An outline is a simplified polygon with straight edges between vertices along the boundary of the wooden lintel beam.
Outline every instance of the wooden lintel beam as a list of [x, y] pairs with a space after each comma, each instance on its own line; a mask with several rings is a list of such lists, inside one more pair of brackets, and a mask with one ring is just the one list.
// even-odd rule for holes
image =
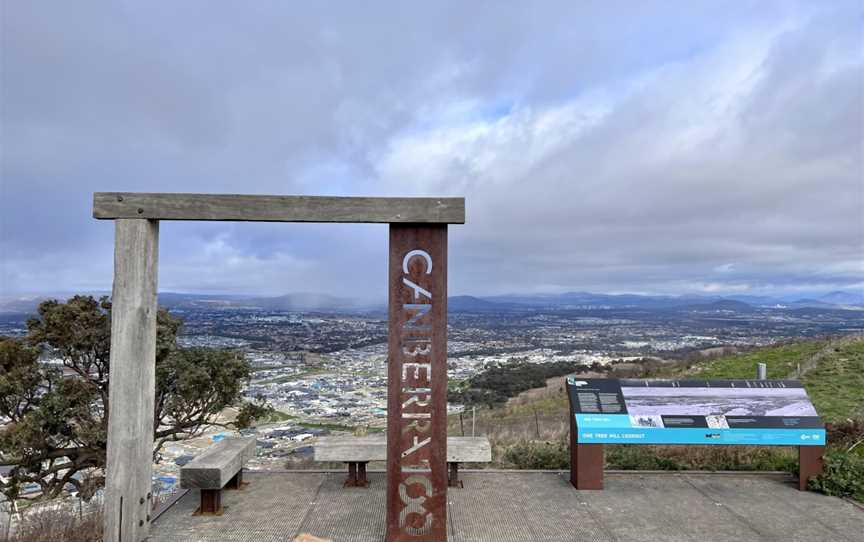
[[465, 217], [465, 198], [404, 198], [296, 196], [211, 194], [95, 192], [94, 196], [93, 215], [96, 219], [135, 218], [161, 220], [241, 221], [374, 223], [418, 223], [463, 224]]

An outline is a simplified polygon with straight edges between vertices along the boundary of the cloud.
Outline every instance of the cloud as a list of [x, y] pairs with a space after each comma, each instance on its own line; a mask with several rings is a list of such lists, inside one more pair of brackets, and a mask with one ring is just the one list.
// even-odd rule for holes
[[[451, 293], [586, 289], [621, 291], [787, 291], [860, 287], [864, 274], [864, 206], [862, 10], [859, 4], [736, 3], [735, 9], [713, 4], [659, 3], [636, 8], [630, 3], [489, 6], [476, 4], [302, 6], [266, 2], [253, 9], [198, 2], [101, 5], [29, 2], [4, 5], [0, 206], [0, 289], [3, 293], [110, 287], [112, 227], [89, 217], [93, 190], [375, 195], [465, 195], [468, 224], [451, 228]], [[166, 223], [162, 225], [160, 286], [164, 289], [261, 292], [316, 291], [369, 298], [384, 295], [386, 226]]]

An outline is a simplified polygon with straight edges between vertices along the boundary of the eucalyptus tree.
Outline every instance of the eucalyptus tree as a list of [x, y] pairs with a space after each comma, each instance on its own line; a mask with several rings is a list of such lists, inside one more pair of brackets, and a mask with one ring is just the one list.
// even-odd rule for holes
[[[66, 489], [74, 488], [84, 499], [89, 499], [104, 483], [109, 403], [111, 312], [110, 299], [76, 296], [65, 302], [45, 301], [38, 308], [38, 315], [27, 322], [28, 334], [22, 339], [0, 337], [0, 465], [12, 466], [8, 475], [0, 481], [0, 491], [9, 501], [18, 498], [24, 485], [38, 484], [43, 498], [57, 497]], [[240, 351], [179, 347], [176, 338], [183, 322], [160, 308], [157, 315], [156, 383], [154, 422], [154, 460], [159, 460], [159, 452], [167, 441], [192, 437], [217, 420], [219, 413], [234, 404], [240, 409], [234, 427], [247, 426], [268, 410], [262, 402], [247, 402], [242, 399], [242, 389], [251, 377], [251, 367]], [[58, 362], [50, 363], [39, 360], [43, 352]]]

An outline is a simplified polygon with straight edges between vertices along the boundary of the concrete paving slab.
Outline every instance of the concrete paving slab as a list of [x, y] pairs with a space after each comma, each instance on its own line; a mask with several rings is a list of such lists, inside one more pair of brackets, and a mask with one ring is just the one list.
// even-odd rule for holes
[[263, 475], [244, 472], [244, 478], [250, 484], [241, 490], [223, 491], [224, 514], [220, 516], [193, 516], [199, 505], [199, 492], [193, 489], [153, 523], [149, 540], [153, 542], [183, 541], [191, 542], [292, 540], [312, 507], [317, 491], [328, 475], [320, 473], [305, 473], [301, 475]]
[[[864, 542], [864, 509], [844, 500], [796, 490], [792, 477], [739, 474], [641, 473], [607, 474], [605, 491], [577, 491], [571, 487], [564, 472], [476, 471], [463, 473], [464, 488], [448, 491], [448, 531], [451, 542], [593, 541], [639, 541], [832, 541]], [[314, 473], [298, 472], [246, 472], [243, 477], [252, 484], [242, 491], [224, 492], [225, 515], [218, 517], [193, 516], [198, 497], [197, 492], [189, 492], [154, 522], [150, 540], [155, 542], [180, 541], [289, 541], [302, 531], [339, 542], [382, 542], [384, 535], [385, 512], [384, 473], [370, 473], [370, 488], [342, 488], [345, 472]]]
[[578, 493], [560, 473], [550, 472], [522, 472], [514, 471], [493, 476], [483, 473], [468, 473], [463, 476], [464, 488], [452, 490], [448, 495], [452, 540], [459, 542], [513, 540], [559, 540], [610, 541], [614, 539], [578, 500]]
[[625, 477], [619, 476], [607, 476], [604, 491], [581, 491], [577, 492], [595, 516], [614, 536], [616, 540], [668, 541], [672, 542], [692, 540], [684, 530], [680, 520], [676, 521], [674, 515], [682, 506], [682, 502], [693, 501], [694, 495], [686, 494], [685, 484], [676, 483], [672, 480], [664, 479], [662, 485], [665, 491], [671, 492], [664, 498], [657, 499], [660, 492], [657, 487], [659, 481], [656, 477], [634, 475]]
[[374, 473], [367, 476], [370, 483], [369, 488], [343, 488], [343, 483], [346, 477], [346, 473], [328, 473], [325, 477], [299, 530], [316, 536], [333, 540], [382, 540], [385, 527], [385, 473]]
[[[833, 499], [833, 506], [825, 506], [825, 497], [806, 492], [801, 492], [789, 483], [763, 484], [758, 477], [739, 477], [726, 481], [706, 476], [697, 477], [693, 476], [687, 478], [694, 487], [717, 501], [742, 522], [747, 524], [765, 540], [799, 541], [828, 540], [839, 542], [846, 541], [858, 541], [864, 539], [864, 514], [843, 515], [845, 525], [848, 520], [859, 525], [856, 533], [843, 532], [844, 528], [827, 519], [823, 514], [836, 516], [836, 512], [853, 505], [839, 499]], [[818, 501], [812, 500], [813, 496], [820, 497]], [[855, 521], [855, 515], [861, 516]]]

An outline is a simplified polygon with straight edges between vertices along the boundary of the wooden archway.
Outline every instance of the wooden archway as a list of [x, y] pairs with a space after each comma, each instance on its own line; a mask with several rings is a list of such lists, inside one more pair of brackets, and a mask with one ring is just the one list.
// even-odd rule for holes
[[387, 464], [387, 541], [446, 541], [447, 475], [446, 467], [447, 343], [447, 224], [464, 224], [464, 198], [388, 198], [139, 193], [94, 193], [93, 218], [115, 220], [115, 238], [104, 537], [109, 542], [140, 542], [148, 536], [150, 519], [155, 382], [155, 358], [159, 221], [170, 220], [373, 223], [389, 223], [389, 326]]

